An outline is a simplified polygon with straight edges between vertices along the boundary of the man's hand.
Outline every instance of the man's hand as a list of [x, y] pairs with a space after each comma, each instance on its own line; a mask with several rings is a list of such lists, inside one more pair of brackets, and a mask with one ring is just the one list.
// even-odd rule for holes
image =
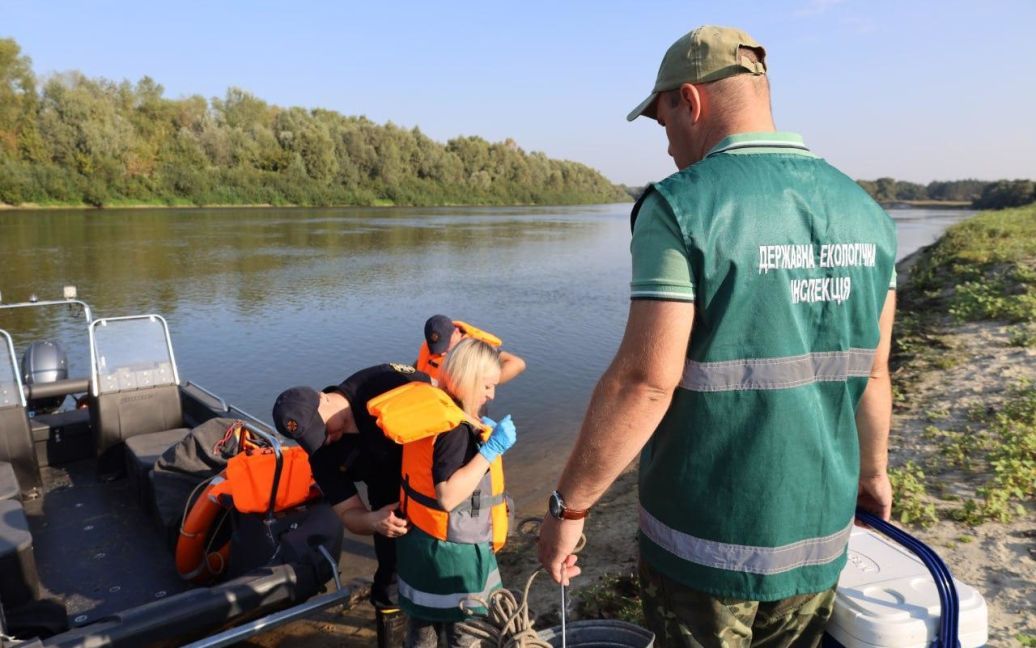
[[893, 495], [891, 484], [887, 473], [883, 472], [877, 475], [861, 476], [859, 482], [857, 506], [877, 516], [886, 521], [890, 521]]
[[369, 513], [372, 531], [390, 538], [400, 537], [408, 531], [408, 524], [407, 520], [396, 515], [395, 511], [400, 503], [396, 502], [387, 505], [375, 511]]
[[[548, 513], [541, 523], [538, 542], [538, 553], [541, 564], [550, 574], [555, 581], [563, 585], [570, 585], [570, 579], [580, 574], [581, 570], [576, 564], [577, 556], [573, 553], [579, 542], [584, 526], [584, 520], [559, 520]], [[564, 566], [564, 577], [562, 577], [562, 566]]]

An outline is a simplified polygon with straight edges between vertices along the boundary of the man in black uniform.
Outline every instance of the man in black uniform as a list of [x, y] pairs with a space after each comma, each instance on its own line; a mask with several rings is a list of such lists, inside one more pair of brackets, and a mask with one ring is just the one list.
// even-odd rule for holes
[[[339, 385], [327, 387], [320, 393], [308, 387], [294, 387], [281, 393], [273, 407], [273, 418], [279, 433], [295, 440], [307, 451], [315, 480], [343, 524], [353, 533], [373, 536], [378, 566], [374, 576], [370, 599], [376, 610], [379, 647], [402, 646], [405, 620], [398, 607], [395, 538], [407, 533], [407, 520], [395, 513], [399, 499], [402, 447], [387, 439], [367, 410], [367, 401], [394, 388], [415, 380], [429, 382], [429, 378], [408, 365], [382, 364], [362, 370], [352, 375]], [[356, 482], [365, 482], [370, 510], [357, 493]]]

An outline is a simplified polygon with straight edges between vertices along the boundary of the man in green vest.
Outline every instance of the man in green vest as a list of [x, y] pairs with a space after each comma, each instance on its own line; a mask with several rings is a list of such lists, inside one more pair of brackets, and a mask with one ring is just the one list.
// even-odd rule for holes
[[596, 388], [578, 440], [554, 494], [540, 536], [540, 560], [559, 583], [579, 574], [573, 551], [590, 507], [640, 452], [640, 573], [645, 615], [661, 646], [816, 646], [829, 617], [857, 504], [887, 519], [893, 498], [886, 470], [892, 395], [887, 363], [894, 312], [895, 224], [855, 182], [811, 152], [798, 135], [777, 131], [772, 118], [764, 47], [740, 30], [705, 25], [681, 37], [664, 55], [652, 93], [627, 118], [650, 117], [664, 127], [678, 172], [648, 188], [633, 210], [631, 307], [625, 335], [616, 356]]

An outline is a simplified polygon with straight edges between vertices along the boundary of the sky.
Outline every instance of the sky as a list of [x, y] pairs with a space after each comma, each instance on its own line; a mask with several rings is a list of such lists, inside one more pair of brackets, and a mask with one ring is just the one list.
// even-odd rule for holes
[[651, 91], [662, 55], [673, 41], [700, 24], [737, 25], [766, 47], [777, 128], [801, 133], [813, 150], [856, 179], [887, 177], [924, 183], [934, 180], [1036, 178], [1036, 0], [795, 0], [655, 1], [627, 2], [567, 0], [508, 2], [339, 2], [125, 1], [0, 0], [0, 37], [15, 38], [40, 77], [72, 69], [121, 82], [150, 76], [165, 87], [165, 97], [223, 97], [230, 86], [240, 87], [275, 105], [327, 109], [420, 130], [440, 142], [459, 135], [477, 135], [494, 142], [513, 137], [524, 150], [581, 162], [602, 171], [612, 181], [637, 186], [673, 173], [663, 129], [648, 118], [627, 123], [624, 116]]

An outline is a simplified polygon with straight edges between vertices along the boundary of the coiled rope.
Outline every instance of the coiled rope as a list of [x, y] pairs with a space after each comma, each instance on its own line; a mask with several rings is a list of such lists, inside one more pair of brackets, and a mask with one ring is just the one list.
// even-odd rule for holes
[[[551, 644], [540, 638], [529, 616], [528, 601], [529, 590], [537, 575], [547, 570], [539, 568], [528, 577], [520, 598], [510, 590], [501, 588], [490, 594], [488, 600], [473, 596], [465, 598], [460, 604], [460, 608], [470, 618], [456, 625], [458, 633], [478, 640], [475, 646], [503, 648], [552, 648]], [[539, 518], [527, 518], [519, 523], [518, 527], [521, 533], [538, 538]], [[586, 539], [583, 534], [573, 552], [578, 553], [585, 547]], [[473, 608], [484, 607], [487, 611], [484, 616], [476, 616]], [[562, 609], [560, 614], [564, 617], [566, 610]]]

